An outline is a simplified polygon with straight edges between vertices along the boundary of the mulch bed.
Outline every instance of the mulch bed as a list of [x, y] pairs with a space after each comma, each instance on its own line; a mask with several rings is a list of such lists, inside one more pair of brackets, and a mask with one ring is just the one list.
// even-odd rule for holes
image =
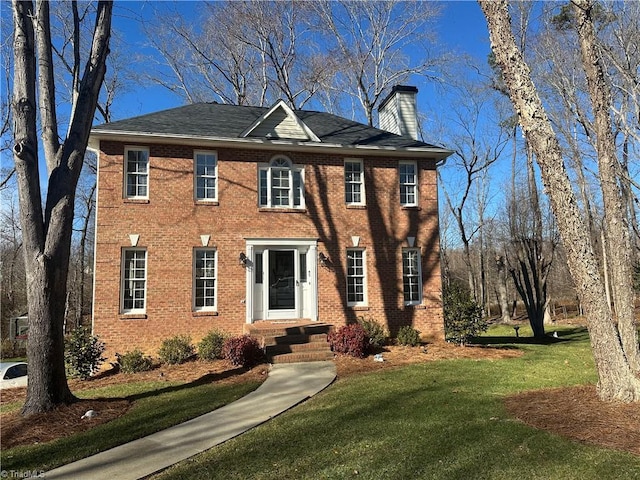
[[[55, 439], [86, 431], [96, 426], [117, 418], [126, 413], [132, 404], [129, 400], [121, 399], [97, 399], [95, 400], [81, 400], [71, 405], [59, 407], [52, 412], [32, 415], [28, 417], [23, 417], [16, 413], [2, 415], [0, 419], [2, 426], [0, 443], [3, 450], [22, 445], [31, 445], [45, 442]], [[99, 414], [92, 418], [81, 418], [89, 410], [95, 410]]]
[[504, 402], [509, 414], [530, 426], [548, 431], [590, 444], [629, 452], [640, 456], [640, 408], [637, 404], [613, 403], [602, 402], [598, 399], [594, 385], [530, 391], [507, 397]]

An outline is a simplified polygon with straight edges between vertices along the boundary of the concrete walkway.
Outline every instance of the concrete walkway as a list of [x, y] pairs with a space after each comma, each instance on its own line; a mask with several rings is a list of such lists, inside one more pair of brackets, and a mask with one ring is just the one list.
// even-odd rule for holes
[[259, 388], [237, 401], [181, 424], [45, 473], [45, 479], [137, 480], [218, 445], [282, 413], [326, 388], [335, 379], [336, 371], [334, 363], [330, 361], [273, 365], [266, 380]]

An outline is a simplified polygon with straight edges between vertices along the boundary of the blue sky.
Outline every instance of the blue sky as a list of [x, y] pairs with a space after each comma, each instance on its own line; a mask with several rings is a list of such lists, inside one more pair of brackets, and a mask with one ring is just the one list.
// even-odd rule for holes
[[[438, 42], [448, 51], [472, 56], [480, 63], [485, 62], [490, 50], [488, 35], [485, 19], [476, 1], [445, 1], [440, 3], [442, 7], [442, 14], [437, 25]], [[168, 8], [172, 6], [169, 2], [163, 3], [154, 0], [128, 1], [116, 0], [114, 7], [113, 26], [115, 35], [122, 36], [131, 54], [142, 52], [147, 53], [152, 52], [146, 45], [147, 41], [141, 27], [140, 19], [148, 19], [158, 9]], [[130, 90], [117, 96], [112, 106], [112, 119], [118, 120], [182, 105], [183, 100], [162, 87], [156, 86], [130, 86]], [[419, 88], [418, 99], [418, 109], [432, 119], [442, 117], [442, 113], [447, 111], [450, 100], [435, 89], [434, 85], [422, 79], [413, 82]], [[198, 2], [190, 1], [178, 2], [178, 7], [191, 15], [196, 9]], [[443, 139], [439, 138], [439, 133], [427, 131], [424, 140], [431, 143], [442, 144]], [[46, 190], [46, 169], [43, 162], [41, 170], [42, 187]], [[11, 13], [8, 2], [1, 0], [3, 15]], [[3, 155], [2, 163], [11, 162], [10, 155]], [[65, 106], [60, 105], [60, 120], [64, 114]], [[60, 125], [60, 132], [64, 134], [66, 126]], [[141, 61], [135, 68], [145, 68]], [[2, 32], [3, 36], [9, 32]]]
[[[490, 48], [486, 23], [480, 8], [476, 1], [441, 1], [443, 9], [441, 19], [438, 23], [438, 39], [446, 48], [471, 55], [483, 63], [488, 56]], [[114, 119], [126, 118], [181, 105], [182, 100], [161, 87], [146, 86], [121, 96], [113, 106]], [[143, 49], [145, 40], [139, 24], [134, 18], [138, 16], [144, 18], [157, 6], [157, 2], [139, 1], [129, 1], [125, 2], [116, 2], [114, 12], [114, 28], [123, 34], [129, 46], [135, 49]], [[422, 110], [437, 108], [446, 108], [446, 105], [435, 105], [430, 101], [421, 106], [421, 102], [425, 102], [434, 93], [430, 85], [419, 82], [420, 92], [418, 96], [418, 108]], [[179, 3], [180, 8], [188, 12], [193, 11], [196, 2], [185, 1]]]

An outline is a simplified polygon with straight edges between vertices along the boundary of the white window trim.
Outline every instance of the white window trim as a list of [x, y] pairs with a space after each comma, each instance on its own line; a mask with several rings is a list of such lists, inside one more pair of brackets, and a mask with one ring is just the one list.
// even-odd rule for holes
[[[398, 170], [398, 192], [400, 196], [400, 205], [407, 207], [413, 207], [418, 206], [419, 200], [419, 177], [418, 166], [416, 161], [399, 161]], [[408, 184], [402, 183], [401, 168], [404, 165], [411, 165], [414, 167], [415, 179], [415, 184]], [[415, 200], [413, 203], [408, 202], [403, 204], [401, 192], [403, 185], [413, 185], [415, 189], [415, 194], [414, 192]]]
[[[217, 311], [218, 289], [218, 253], [216, 248], [204, 247], [198, 247], [193, 249], [192, 260], [192, 305], [193, 311], [203, 312], [210, 311]], [[214, 253], [214, 306], [196, 306], [196, 260], [198, 251], [210, 251]]]
[[[258, 208], [283, 209], [305, 209], [305, 171], [304, 166], [300, 166], [295, 164], [287, 157], [283, 155], [276, 155], [270, 159], [269, 163], [262, 163], [258, 164]], [[274, 161], [284, 158], [289, 164], [289, 205], [272, 205], [272, 168], [278, 168], [273, 166]], [[267, 195], [266, 204], [261, 203], [261, 195], [260, 172], [267, 171]], [[300, 172], [300, 205], [294, 205], [294, 172]]]
[[[352, 307], [368, 306], [368, 297], [367, 293], [368, 287], [368, 279], [367, 281], [368, 273], [367, 268], [366, 249], [362, 248], [348, 248], [346, 251], [347, 258], [346, 267], [346, 277], [347, 283], [345, 292], [347, 301], [347, 306]], [[362, 301], [349, 301], [349, 281], [350, 277], [349, 272], [349, 257], [350, 253], [355, 251], [363, 253], [362, 254], [363, 272], [362, 276], [363, 280], [363, 297]]]
[[[403, 286], [402, 290], [404, 305], [421, 305], [423, 300], [422, 266], [421, 251], [419, 248], [402, 248], [402, 276]], [[404, 287], [405, 272], [404, 271], [404, 255], [414, 251], [417, 255], [418, 264], [417, 265], [417, 274], [414, 276], [417, 278], [418, 290], [418, 299], [408, 301], [404, 299], [405, 292]]]
[[[124, 183], [123, 186], [123, 197], [126, 199], [132, 199], [134, 200], [138, 199], [145, 200], [149, 199], [150, 185], [150, 152], [148, 147], [140, 146], [130, 145], [124, 147], [123, 168], [124, 173], [123, 178]], [[147, 182], [146, 187], [147, 187], [145, 196], [137, 195], [128, 196], [128, 179], [130, 174], [128, 170], [128, 153], [131, 151], [142, 151], [146, 152], [147, 160], [147, 173], [146, 171]]]
[[[218, 202], [218, 156], [217, 151], [195, 150], [193, 155], [194, 179], [194, 183], [193, 187], [195, 201], [200, 202]], [[214, 177], [215, 181], [214, 190], [215, 188], [215, 194], [213, 198], [202, 198], [198, 197], [198, 179], [201, 177], [206, 178], [210, 178], [210, 175], [204, 176], [198, 175], [197, 166], [197, 159], [198, 155], [212, 155], [215, 159]]]
[[[363, 160], [358, 158], [345, 158], [344, 163], [344, 182], [345, 196], [344, 196], [346, 205], [361, 206], [366, 206], [365, 180], [365, 176]], [[347, 163], [358, 163], [360, 166], [361, 178], [359, 183], [360, 185], [360, 195], [361, 199], [360, 202], [351, 202], [347, 201], [347, 181], [346, 176], [347, 172], [346, 169]], [[356, 182], [349, 182], [352, 183]]]
[[[131, 247], [121, 248], [121, 265], [120, 298], [120, 312], [123, 314], [137, 314], [146, 312], [147, 298], [148, 274], [148, 254], [146, 248]], [[135, 308], [127, 309], [124, 304], [125, 302], [125, 288], [126, 256], [126, 252], [130, 251], [135, 251], [144, 252], [145, 258], [144, 279], [144, 291], [143, 308]]]

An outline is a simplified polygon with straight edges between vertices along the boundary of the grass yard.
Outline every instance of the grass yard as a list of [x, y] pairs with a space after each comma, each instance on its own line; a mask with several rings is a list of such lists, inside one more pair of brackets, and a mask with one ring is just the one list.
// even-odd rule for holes
[[542, 345], [532, 344], [525, 327], [517, 340], [511, 327], [496, 327], [482, 339], [482, 343], [521, 349], [526, 353], [522, 357], [499, 360], [449, 360], [417, 364], [345, 378], [304, 404], [237, 438], [169, 469], [154, 479], [208, 478], [213, 479], [407, 479], [629, 479], [640, 478], [640, 456], [582, 444], [525, 425], [507, 415], [503, 402], [505, 396], [526, 390], [594, 383], [596, 379], [586, 331], [581, 328], [559, 329], [559, 340]]
[[[111, 421], [74, 435], [38, 445], [21, 446], [2, 451], [2, 470], [7, 471], [47, 470], [94, 454], [169, 427], [213, 410], [242, 397], [259, 386], [260, 382], [231, 383], [227, 384], [203, 383], [187, 384], [176, 382], [149, 381], [145, 382], [113, 385], [97, 389], [85, 390], [76, 393], [78, 397], [100, 399], [123, 399], [134, 404], [125, 414]], [[7, 409], [21, 407], [21, 402], [7, 405]], [[60, 427], [53, 424], [51, 428]]]
[[[640, 479], [640, 455], [589, 445], [527, 425], [515, 418], [520, 401], [530, 417], [532, 403], [555, 412], [556, 404], [547, 400], [558, 398], [557, 410], [559, 417], [574, 391], [555, 397], [557, 390], [543, 390], [542, 398], [535, 390], [593, 384], [596, 379], [587, 332], [580, 326], [557, 327], [558, 337], [540, 345], [532, 341], [530, 329], [523, 326], [517, 339], [511, 326], [495, 326], [476, 342], [486, 347], [456, 347], [436, 344], [405, 351], [402, 346], [385, 353], [387, 362], [338, 357], [338, 380], [325, 391], [292, 410], [228, 442], [181, 463], [153, 477], [157, 480], [186, 478], [237, 479], [466, 479]], [[76, 394], [84, 399], [129, 403], [114, 409], [117, 418], [64, 437], [43, 435], [36, 446], [31, 438], [22, 438], [31, 445], [1, 449], [2, 471], [46, 470], [145, 435], [222, 406], [255, 389], [264, 378], [264, 366], [242, 374], [225, 366], [195, 363], [152, 371], [137, 377], [109, 376], [87, 384], [74, 383]], [[1, 401], [4, 419], [20, 408], [19, 391]], [[640, 425], [638, 408], [615, 409], [624, 424]], [[64, 416], [53, 422], [46, 417], [39, 428], [65, 430]], [[632, 431], [628, 436], [633, 446], [640, 443], [640, 432]], [[74, 404], [73, 419], [78, 426], [78, 404]], [[28, 433], [37, 423], [25, 419], [29, 427], [22, 430]], [[9, 429], [3, 421], [2, 439]], [[522, 401], [522, 392], [534, 393]], [[101, 405], [105, 416], [109, 405]]]

